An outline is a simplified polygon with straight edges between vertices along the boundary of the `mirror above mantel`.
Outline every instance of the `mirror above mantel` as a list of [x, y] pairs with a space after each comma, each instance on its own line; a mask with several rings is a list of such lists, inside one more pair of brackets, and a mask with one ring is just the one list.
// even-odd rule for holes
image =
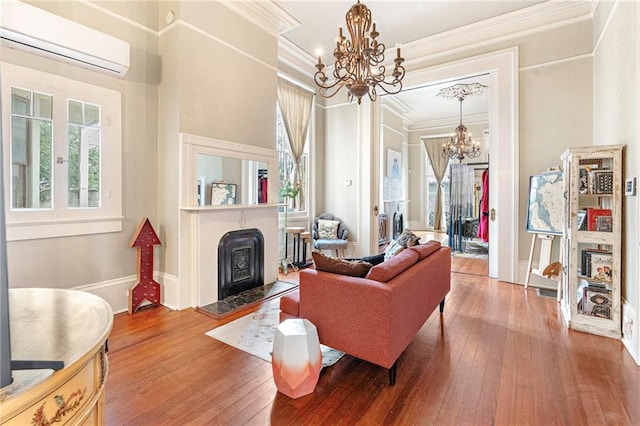
[[181, 197], [181, 208], [188, 210], [228, 208], [238, 208], [265, 205], [277, 205], [277, 187], [270, 188], [269, 182], [276, 182], [277, 158], [275, 150], [254, 146], [181, 133], [180, 142], [182, 152]]

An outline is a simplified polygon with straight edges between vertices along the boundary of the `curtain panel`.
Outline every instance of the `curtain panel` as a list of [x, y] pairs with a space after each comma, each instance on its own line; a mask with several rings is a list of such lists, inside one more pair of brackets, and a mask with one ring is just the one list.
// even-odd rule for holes
[[292, 182], [295, 187], [299, 188], [298, 198], [300, 205], [304, 205], [304, 196], [302, 182], [304, 178], [301, 162], [302, 156], [304, 152], [313, 104], [313, 100], [314, 94], [293, 84], [283, 80], [279, 80], [277, 93], [278, 103], [280, 108], [284, 123], [294, 164], [292, 175]]
[[443, 198], [442, 189], [442, 182], [450, 159], [442, 157], [441, 153], [443, 144], [447, 143], [451, 139], [447, 137], [444, 138], [423, 138], [422, 140], [434, 173], [434, 176], [437, 182], [437, 189], [436, 200], [434, 208], [434, 230], [440, 230], [442, 227]]

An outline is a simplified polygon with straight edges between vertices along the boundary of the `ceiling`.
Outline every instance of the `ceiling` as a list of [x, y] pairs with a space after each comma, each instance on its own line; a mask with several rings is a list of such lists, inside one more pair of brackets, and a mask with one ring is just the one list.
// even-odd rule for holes
[[[543, 0], [491, 1], [426, 0], [422, 1], [367, 0], [365, 3], [371, 11], [380, 35], [378, 40], [388, 47], [393, 47], [397, 43], [406, 44], [427, 37], [529, 7], [544, 2]], [[281, 34], [285, 38], [310, 55], [316, 58], [318, 50], [322, 50], [325, 63], [330, 63], [338, 26], [343, 26], [346, 34], [345, 14], [356, 1], [273, 0], [279, 7], [301, 24]], [[444, 84], [403, 91], [394, 97], [406, 112], [404, 116], [418, 128], [422, 122], [447, 119], [456, 123], [459, 119], [459, 101], [438, 97], [437, 92], [442, 88], [456, 83], [450, 82]], [[469, 98], [463, 102], [463, 113], [465, 117], [472, 115], [488, 115], [488, 90], [482, 95]], [[468, 79], [463, 82], [478, 82], [488, 85], [489, 75]]]

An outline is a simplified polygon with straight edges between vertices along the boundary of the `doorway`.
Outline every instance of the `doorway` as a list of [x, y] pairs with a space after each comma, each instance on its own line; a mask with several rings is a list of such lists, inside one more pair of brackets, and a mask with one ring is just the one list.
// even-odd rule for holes
[[[495, 242], [489, 246], [489, 276], [506, 282], [516, 282], [518, 257], [517, 252], [518, 244], [517, 219], [518, 209], [518, 143], [517, 120], [518, 115], [517, 58], [517, 48], [512, 48], [425, 69], [418, 70], [407, 73], [404, 90], [408, 90], [483, 74], [487, 74], [489, 78], [490, 91], [488, 130], [493, 142], [488, 148], [493, 173], [489, 177], [489, 192], [495, 196], [490, 200], [491, 218], [489, 229], [489, 240]], [[378, 141], [379, 145], [378, 160], [383, 160], [386, 153], [384, 137], [380, 136]], [[384, 170], [380, 167], [375, 170], [378, 175], [372, 177], [383, 186], [382, 174]], [[407, 164], [407, 179], [411, 179], [413, 165]], [[381, 191], [375, 199], [384, 205]], [[404, 197], [408, 206], [414, 204], [409, 197]], [[405, 157], [410, 161], [414, 158], [407, 153]]]

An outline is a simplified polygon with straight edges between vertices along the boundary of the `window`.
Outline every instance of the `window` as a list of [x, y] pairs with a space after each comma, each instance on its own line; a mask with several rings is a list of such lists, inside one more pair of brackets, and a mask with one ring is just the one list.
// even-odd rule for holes
[[[293, 157], [290, 150], [287, 134], [279, 106], [277, 106], [277, 123], [276, 127], [277, 141], [276, 147], [278, 154], [278, 182], [279, 188], [284, 188], [288, 182], [291, 182], [294, 171], [294, 164]], [[298, 195], [289, 201], [288, 211], [302, 213], [308, 211], [309, 178], [308, 175], [309, 142], [311, 130], [307, 134], [307, 139], [301, 161], [301, 168], [300, 172], [302, 181], [302, 188]], [[284, 197], [280, 196], [279, 203], [285, 203]]]
[[17, 240], [120, 231], [122, 226], [121, 147], [121, 101], [119, 92], [34, 70], [0, 62], [2, 93], [11, 95], [2, 97], [2, 113], [3, 151], [5, 167], [11, 173], [5, 173], [5, 206], [10, 206], [7, 210], [7, 239]]

